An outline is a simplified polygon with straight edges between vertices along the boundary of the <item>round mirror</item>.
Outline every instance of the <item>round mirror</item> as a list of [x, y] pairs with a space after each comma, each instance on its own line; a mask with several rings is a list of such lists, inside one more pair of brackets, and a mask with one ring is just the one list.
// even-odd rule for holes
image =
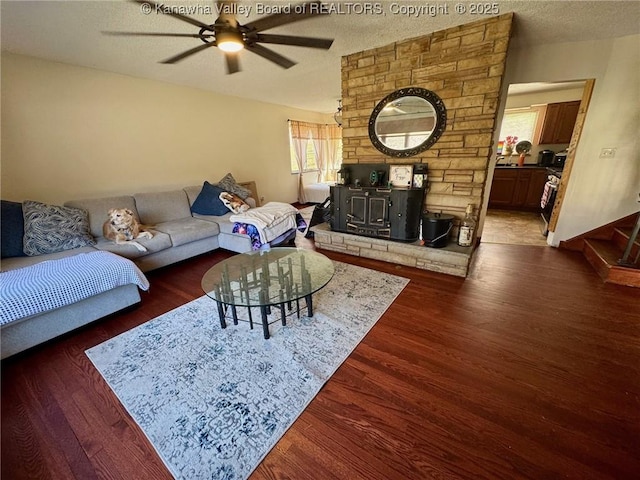
[[395, 157], [411, 157], [427, 149], [434, 144], [444, 131], [446, 124], [446, 109], [443, 102], [434, 92], [418, 87], [411, 87], [398, 90], [390, 94], [377, 104], [371, 115], [368, 128], [370, 139], [376, 148], [387, 155]]

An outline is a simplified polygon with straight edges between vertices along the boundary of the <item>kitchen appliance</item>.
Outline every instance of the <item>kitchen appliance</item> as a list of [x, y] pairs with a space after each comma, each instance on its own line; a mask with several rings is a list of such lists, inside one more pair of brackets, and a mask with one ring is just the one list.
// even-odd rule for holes
[[563, 169], [565, 165], [566, 160], [568, 153], [567, 151], [562, 151], [564, 152], [559, 152], [554, 155], [553, 161], [551, 166], [556, 168]]
[[449, 234], [453, 226], [454, 216], [440, 213], [424, 213], [422, 216], [422, 238], [426, 247], [441, 248], [447, 246]]
[[554, 159], [555, 153], [554, 151], [548, 150], [541, 150], [538, 154], [538, 159], [537, 164], [538, 166], [547, 167], [552, 165]]

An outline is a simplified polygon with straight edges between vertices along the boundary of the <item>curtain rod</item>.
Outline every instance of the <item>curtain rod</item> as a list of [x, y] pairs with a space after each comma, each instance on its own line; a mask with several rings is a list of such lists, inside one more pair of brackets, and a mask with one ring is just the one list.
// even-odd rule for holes
[[[315, 125], [322, 125], [331, 126], [335, 124], [331, 123], [319, 123], [303, 120], [299, 120], [287, 119], [287, 122], [291, 122], [293, 121], [297, 122], [310, 124]], [[338, 126], [337, 123], [336, 126]]]

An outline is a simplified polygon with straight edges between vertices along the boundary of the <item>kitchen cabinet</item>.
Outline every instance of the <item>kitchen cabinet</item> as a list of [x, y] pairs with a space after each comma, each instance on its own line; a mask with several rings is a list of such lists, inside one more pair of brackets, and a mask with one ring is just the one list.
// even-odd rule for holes
[[547, 173], [545, 168], [528, 167], [513, 167], [499, 168], [495, 168], [489, 200], [489, 208], [498, 208], [536, 211], [540, 209], [540, 201], [547, 178]]
[[490, 208], [510, 207], [513, 202], [513, 198], [516, 187], [518, 171], [514, 168], [502, 169], [495, 168], [492, 185], [490, 193], [489, 204]]
[[571, 138], [579, 109], [580, 101], [573, 101], [569, 102], [553, 103], [547, 105], [544, 119], [538, 144], [557, 144], [570, 143]]
[[546, 169], [541, 168], [537, 168], [531, 170], [531, 177], [527, 189], [527, 193], [524, 204], [524, 208], [538, 210], [541, 208], [540, 203], [545, 184], [547, 182], [548, 176]]

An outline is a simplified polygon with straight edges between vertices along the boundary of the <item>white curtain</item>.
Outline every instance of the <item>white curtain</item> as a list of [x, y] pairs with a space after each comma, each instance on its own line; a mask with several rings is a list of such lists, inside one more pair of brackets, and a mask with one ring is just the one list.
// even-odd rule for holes
[[326, 135], [326, 166], [324, 176], [325, 181], [329, 180], [336, 181], [336, 172], [340, 169], [342, 161], [341, 155], [342, 137], [342, 129], [337, 125], [326, 125], [327, 134]]
[[326, 180], [327, 167], [328, 163], [325, 152], [326, 148], [326, 142], [325, 125], [317, 125], [317, 126], [312, 133], [312, 139], [314, 148], [316, 155], [316, 164], [318, 168], [317, 181], [319, 184]]
[[304, 188], [303, 174], [306, 168], [307, 142], [311, 141], [314, 148], [316, 163], [318, 169], [317, 182], [335, 181], [337, 171], [341, 165], [341, 156], [342, 134], [341, 128], [337, 125], [318, 124], [289, 120], [289, 129], [290, 139], [298, 169], [298, 202], [306, 203]]
[[304, 204], [306, 203], [306, 199], [304, 191], [303, 178], [303, 168], [304, 164], [303, 160], [306, 155], [306, 147], [308, 139], [308, 130], [302, 122], [293, 121], [289, 120], [289, 128], [290, 140], [293, 147], [298, 168], [298, 202]]

